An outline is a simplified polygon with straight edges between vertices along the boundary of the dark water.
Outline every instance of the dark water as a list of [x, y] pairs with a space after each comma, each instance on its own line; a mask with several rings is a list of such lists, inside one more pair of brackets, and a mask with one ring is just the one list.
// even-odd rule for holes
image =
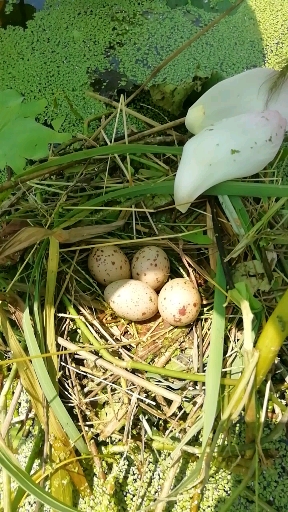
[[[208, 0], [166, 0], [167, 5], [172, 9], [173, 9], [190, 5], [204, 10], [204, 11], [218, 14], [222, 12], [231, 7], [232, 3], [230, 0], [224, 0], [218, 1], [216, 5], [212, 3]], [[236, 8], [232, 13], [233, 16], [237, 10]]]
[[[5, 28], [10, 25], [13, 26], [19, 26], [26, 29], [27, 22], [33, 18], [35, 13], [43, 7], [45, 0], [19, 0], [10, 7], [8, 2], [4, 0], [0, 0], [0, 27]], [[5, 9], [6, 3], [8, 4], [8, 10]]]

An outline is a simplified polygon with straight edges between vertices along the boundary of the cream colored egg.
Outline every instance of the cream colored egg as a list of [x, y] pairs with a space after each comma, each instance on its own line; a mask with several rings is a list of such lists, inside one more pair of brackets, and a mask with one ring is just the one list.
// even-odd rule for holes
[[95, 280], [101, 284], [106, 286], [115, 281], [122, 279], [129, 279], [131, 275], [130, 263], [128, 259], [121, 249], [116, 246], [104, 246], [99, 248], [94, 248], [90, 253], [88, 259], [88, 267], [91, 274]]
[[148, 246], [141, 249], [134, 255], [131, 266], [132, 275], [133, 279], [142, 281], [150, 286], [153, 290], [160, 290], [169, 278], [170, 270], [170, 263], [167, 255], [161, 248], [154, 246]]
[[167, 282], [160, 292], [158, 299], [158, 308], [162, 318], [172, 325], [175, 326], [184, 326], [194, 321], [197, 317], [201, 308], [201, 298], [198, 291], [188, 279], [182, 278], [177, 278]]
[[104, 291], [104, 297], [106, 301], [110, 306], [120, 317], [133, 321], [141, 321], [146, 320], [154, 316], [158, 310], [158, 297], [155, 291], [150, 288], [147, 284], [140, 281], [129, 279], [123, 279], [109, 284]]

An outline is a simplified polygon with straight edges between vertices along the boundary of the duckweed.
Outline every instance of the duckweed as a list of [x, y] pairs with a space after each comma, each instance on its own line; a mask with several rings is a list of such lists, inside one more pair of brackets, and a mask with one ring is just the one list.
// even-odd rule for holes
[[[85, 96], [85, 92], [97, 70], [117, 69], [137, 83], [142, 82], [156, 65], [217, 15], [193, 6], [193, 1], [172, 10], [164, 0], [143, 1], [129, 0], [104, 2], [100, 0], [73, 0], [46, 0], [45, 9], [36, 13], [25, 31], [19, 27], [9, 27], [5, 30], [0, 29], [1, 60], [0, 67], [1, 89], [14, 88], [30, 99], [45, 97], [49, 105], [40, 120], [50, 122], [54, 117], [65, 116], [65, 121], [61, 127], [62, 131], [83, 132], [83, 119], [97, 113], [105, 112], [105, 106]], [[194, 76], [196, 69], [208, 75], [214, 70], [218, 70], [226, 77], [255, 66], [270, 65], [279, 66], [287, 48], [288, 36], [284, 26], [285, 0], [278, 0], [276, 9], [274, 0], [247, 0], [234, 14], [225, 19], [216, 27], [184, 52], [159, 73], [154, 82], [159, 83], [165, 82], [177, 84]]]

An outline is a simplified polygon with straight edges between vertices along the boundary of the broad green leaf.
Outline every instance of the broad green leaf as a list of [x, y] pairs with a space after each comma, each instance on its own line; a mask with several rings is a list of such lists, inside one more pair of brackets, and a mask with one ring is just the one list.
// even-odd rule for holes
[[51, 123], [55, 131], [59, 131], [59, 130], [61, 126], [65, 120], [65, 116], [60, 116], [62, 117], [59, 117], [53, 120], [52, 123]]
[[8, 89], [10, 90], [3, 91], [1, 92], [0, 99], [0, 107], [1, 111], [3, 108], [3, 112], [5, 115], [5, 109], [8, 109], [13, 106], [20, 106], [23, 100], [23, 98], [17, 91]]
[[1, 92], [0, 107], [0, 169], [10, 166], [15, 173], [20, 173], [24, 169], [27, 159], [38, 160], [48, 156], [49, 148], [50, 143], [64, 142], [70, 139], [72, 135], [65, 133], [59, 133], [48, 128], [35, 121], [35, 116], [42, 112], [46, 105], [46, 100], [41, 100], [28, 103], [23, 103], [24, 98], [15, 91], [11, 90], [6, 90]]
[[21, 103], [21, 106], [19, 112], [22, 118], [23, 117], [35, 117], [44, 111], [45, 108], [47, 104], [47, 102], [44, 98], [39, 100], [27, 103]]

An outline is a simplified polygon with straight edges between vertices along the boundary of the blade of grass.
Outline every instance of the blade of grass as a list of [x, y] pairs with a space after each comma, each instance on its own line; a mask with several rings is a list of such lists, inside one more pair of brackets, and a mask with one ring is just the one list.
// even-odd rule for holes
[[256, 384], [258, 388], [265, 378], [273, 363], [288, 334], [288, 290], [286, 290], [264, 327], [259, 337], [255, 347], [259, 352], [259, 358], [256, 369]]
[[[8, 375], [5, 383], [1, 391], [0, 400], [0, 427], [3, 432], [3, 426], [7, 413], [7, 396], [12, 387], [15, 378], [18, 372], [16, 364], [14, 364], [9, 375]], [[2, 471], [2, 487], [3, 495], [1, 500], [3, 507], [3, 512], [11, 512], [11, 477], [9, 473], [4, 469]], [[9, 448], [10, 438], [9, 440], [9, 433], [4, 439], [7, 446]]]
[[[58, 394], [50, 378], [47, 370], [42, 358], [38, 358], [32, 359], [32, 364], [44, 394], [50, 407], [53, 411], [60, 424], [73, 444], [77, 447], [79, 451], [83, 454], [89, 453], [88, 449], [73, 421], [70, 417], [58, 395]], [[25, 338], [30, 355], [41, 355], [35, 336], [29, 313], [28, 307], [26, 305], [23, 317], [23, 327]]]
[[[255, 369], [258, 357], [258, 353], [255, 351], [247, 367], [245, 368], [241, 378], [234, 394], [223, 414], [213, 438], [211, 445], [208, 451], [207, 444], [205, 448], [202, 452], [194, 468], [172, 491], [167, 497], [166, 501], [177, 498], [175, 497], [201, 482], [204, 478], [203, 464], [206, 457], [205, 463], [208, 468], [210, 466], [213, 455], [215, 452], [220, 435], [227, 431], [230, 422], [237, 413], [239, 409], [239, 401], [242, 397], [245, 389], [249, 386], [249, 382], [254, 382], [255, 374]], [[206, 482], [208, 476], [206, 474]], [[157, 504], [157, 500], [153, 505]]]
[[[46, 420], [43, 407], [42, 399], [43, 395], [42, 390], [31, 362], [27, 357], [23, 349], [19, 343], [11, 327], [6, 314], [0, 305], [0, 327], [7, 341], [9, 347], [13, 355], [17, 360], [17, 367], [23, 386], [30, 397], [34, 411], [41, 425], [44, 425]], [[55, 416], [52, 410], [49, 414], [49, 431], [52, 442], [51, 446], [52, 458], [55, 463], [64, 457], [70, 457], [72, 461], [76, 458], [75, 454], [67, 437]], [[69, 476], [74, 483], [80, 494], [89, 493], [89, 488], [81, 467], [78, 461], [76, 460], [65, 467]], [[18, 301], [23, 307], [19, 305], [19, 312], [23, 312], [24, 306], [18, 297]], [[16, 302], [17, 295], [13, 298]], [[64, 407], [65, 415], [68, 415]], [[74, 429], [78, 432], [76, 428], [73, 423]], [[88, 449], [84, 443], [87, 453]], [[78, 447], [81, 448], [81, 443]]]
[[[277, 512], [275, 508], [272, 507], [266, 503], [258, 497], [257, 496], [258, 504], [260, 507], [262, 509], [267, 512]], [[247, 496], [250, 500], [251, 499], [256, 502], [256, 498], [255, 494], [251, 491], [247, 489], [245, 489], [243, 494]]]
[[185, 445], [202, 429], [203, 425], [203, 416], [201, 416], [189, 429], [180, 442], [175, 448], [172, 453], [171, 456], [176, 458], [179, 454], [182, 449], [184, 449]]
[[[34, 439], [32, 449], [27, 461], [25, 468], [25, 472], [30, 475], [35, 461], [39, 455], [39, 451], [43, 441], [44, 437], [44, 433], [38, 419], [38, 431]], [[12, 507], [14, 511], [18, 511], [20, 503], [25, 494], [25, 490], [19, 485], [17, 489], [12, 503]]]
[[65, 469], [59, 468], [50, 476], [50, 483], [51, 493], [56, 499], [65, 504], [72, 507], [73, 503], [73, 487], [69, 475]]
[[[126, 184], [122, 185], [119, 189], [94, 198], [81, 205], [85, 210], [81, 211], [77, 210], [69, 212], [61, 221], [59, 227], [63, 228], [74, 223], [90, 214], [94, 207], [101, 206], [110, 201], [118, 200], [122, 201], [128, 198], [136, 197], [145, 199], [146, 195], [173, 195], [174, 180], [169, 177], [162, 181], [149, 181], [148, 185], [145, 182], [131, 187]], [[205, 192], [205, 195], [229, 195], [253, 197], [288, 197], [288, 186], [269, 185], [256, 183], [227, 181], [213, 187]]]
[[[17, 460], [12, 453], [6, 446], [1, 436], [0, 437], [0, 464], [11, 476], [16, 482], [30, 494], [34, 496], [37, 500], [58, 512], [77, 512], [77, 509], [73, 508], [62, 503], [57, 500], [51, 496], [51, 494], [38, 485], [34, 483], [33, 479], [22, 469]], [[13, 512], [17, 512], [14, 509]]]
[[[242, 229], [244, 232], [244, 234], [247, 234], [252, 228], [253, 227], [246, 209], [243, 203], [243, 200], [238, 196], [232, 196], [229, 198], [233, 206], [238, 217], [238, 221], [240, 222]], [[261, 261], [261, 256], [259, 252], [255, 246], [252, 242], [251, 246], [257, 260]], [[242, 234], [241, 237], [242, 239]]]
[[237, 214], [234, 206], [231, 199], [226, 195], [222, 195], [220, 196], [219, 197], [219, 201], [235, 233], [241, 238], [245, 235], [245, 231], [243, 227], [241, 222], [239, 222], [239, 218]]
[[51, 231], [45, 228], [35, 227], [27, 227], [22, 229], [8, 240], [0, 249], [0, 258], [3, 259], [7, 256], [22, 250], [31, 245], [33, 245], [39, 242], [48, 236], [52, 235]]
[[[239, 400], [243, 395], [244, 391], [248, 385], [251, 378], [254, 378], [255, 369], [258, 357], [258, 354], [255, 352], [249, 364], [245, 369], [233, 396], [223, 414], [218, 426], [211, 445], [208, 452], [207, 449], [207, 444], [193, 471], [183, 479], [181, 483], [173, 490], [169, 497], [174, 497], [199, 482], [200, 478], [199, 476], [205, 457], [208, 459], [206, 461], [208, 468], [211, 461], [217, 445], [221, 433], [225, 432], [228, 427], [228, 423], [231, 419], [238, 411]], [[203, 473], [202, 478], [205, 477]]]
[[227, 257], [225, 261], [227, 261], [237, 256], [249, 245], [254, 242], [258, 234], [263, 227], [281, 208], [286, 202], [288, 198], [284, 197], [274, 204], [263, 216], [261, 220], [257, 222], [253, 228], [244, 236], [240, 242], [231, 252]]
[[125, 219], [103, 225], [91, 226], [76, 228], [69, 230], [57, 229], [52, 231], [45, 228], [35, 227], [26, 227], [21, 230], [0, 247], [0, 264], [8, 256], [16, 253], [49, 237], [53, 237], [61, 243], [69, 243], [82, 240], [111, 231], [120, 227], [125, 223]]
[[[44, 322], [46, 334], [45, 339], [46, 337], [47, 352], [55, 354], [57, 350], [56, 344], [55, 323], [55, 311], [54, 298], [59, 261], [59, 242], [54, 237], [50, 237], [49, 252], [47, 269], [45, 302], [44, 307]], [[60, 501], [69, 505], [73, 505], [72, 488], [72, 484], [68, 473], [65, 468], [59, 468], [50, 475], [50, 487], [52, 495]], [[47, 369], [52, 382], [55, 388], [58, 392], [57, 373], [58, 375], [58, 359], [57, 354], [47, 359]], [[53, 447], [55, 450], [55, 443], [53, 443]]]
[[[45, 301], [44, 308], [44, 322], [46, 339], [47, 351], [54, 355], [57, 350], [56, 344], [55, 321], [54, 315], [55, 313], [54, 298], [59, 261], [59, 242], [54, 237], [50, 237], [49, 252], [47, 268]], [[47, 367], [52, 383], [58, 391], [57, 379], [58, 363], [57, 356], [51, 356], [47, 361]]]
[[61, 165], [73, 163], [83, 160], [105, 156], [115, 155], [138, 154], [157, 153], [162, 154], [181, 155], [182, 151], [182, 147], [172, 146], [158, 146], [138, 144], [112, 144], [108, 146], [102, 146], [100, 147], [69, 154], [60, 157], [54, 158], [44, 163], [33, 166], [18, 174], [17, 177], [20, 178], [27, 175]]
[[73, 228], [68, 230], [64, 230], [60, 229], [53, 230], [53, 237], [57, 239], [61, 243], [74, 243], [78, 241], [82, 241], [88, 238], [90, 238], [106, 233], [123, 226], [127, 219], [120, 219], [115, 222], [109, 223], [106, 225], [84, 226], [77, 228]]
[[42, 312], [41, 295], [42, 269], [44, 260], [48, 246], [49, 241], [46, 238], [39, 247], [38, 254], [37, 252], [34, 268], [33, 268], [28, 289], [34, 289], [33, 300], [33, 315], [35, 336], [41, 353], [46, 353], [45, 339], [44, 330], [45, 332], [44, 323]]
[[251, 479], [255, 471], [257, 463], [257, 456], [255, 455], [252, 460], [248, 470], [247, 474], [240, 484], [233, 492], [229, 499], [226, 502], [220, 509], [219, 512], [227, 512], [231, 510], [231, 507], [240, 494], [244, 491], [247, 486], [251, 481]]
[[[224, 293], [217, 287], [214, 294], [214, 301], [210, 339], [210, 343], [209, 356], [206, 373], [206, 381], [205, 396], [203, 408], [204, 421], [203, 428], [202, 448], [204, 449], [207, 443], [211, 431], [213, 427], [216, 415], [218, 402], [221, 377], [223, 354], [225, 323], [225, 305], [226, 297]], [[224, 291], [226, 287], [226, 282], [220, 258], [218, 255], [217, 261], [216, 282]]]

